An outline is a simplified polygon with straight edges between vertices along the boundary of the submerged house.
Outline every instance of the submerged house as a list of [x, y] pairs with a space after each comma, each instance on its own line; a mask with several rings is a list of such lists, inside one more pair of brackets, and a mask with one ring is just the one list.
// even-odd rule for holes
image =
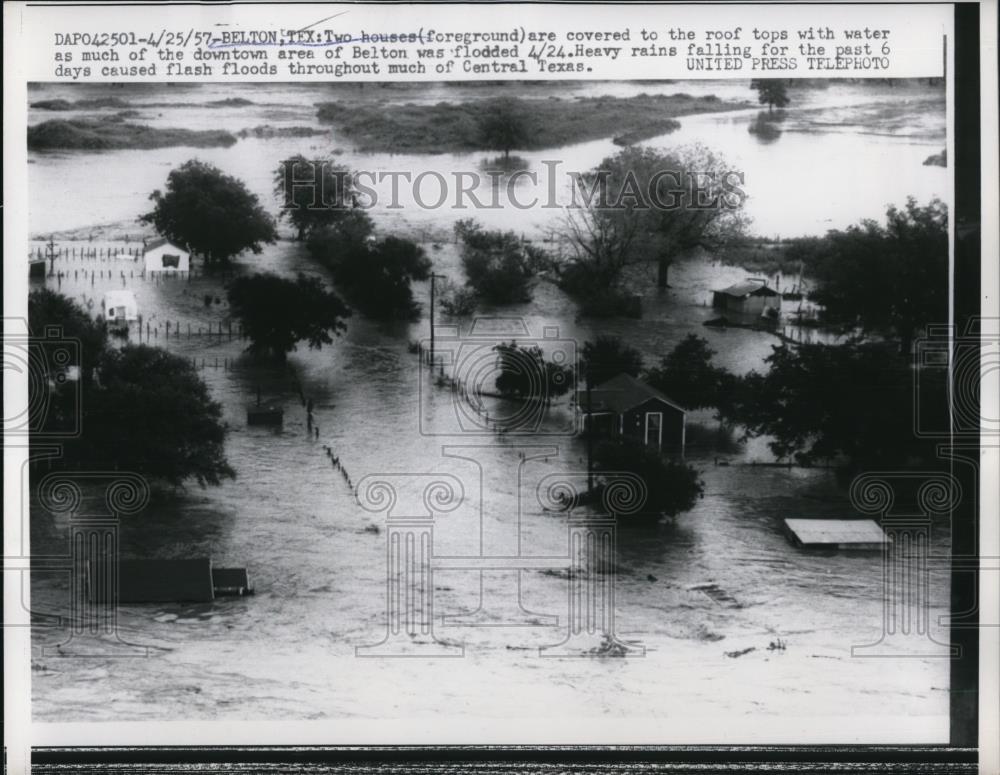
[[190, 252], [176, 246], [165, 239], [161, 238], [147, 242], [144, 246], [143, 255], [146, 272], [188, 272], [190, 268]]
[[614, 438], [623, 438], [641, 443], [661, 451], [684, 455], [686, 410], [661, 392], [630, 375], [622, 373], [592, 388], [588, 391], [578, 391], [576, 400], [577, 408], [582, 417], [584, 431], [593, 430], [596, 434]]
[[102, 310], [105, 320], [112, 329], [127, 328], [129, 323], [138, 320], [138, 306], [134, 294], [129, 290], [110, 290], [105, 293], [102, 302]]
[[713, 292], [712, 305], [722, 316], [728, 322], [740, 325], [755, 325], [763, 323], [776, 323], [780, 317], [781, 303], [781, 294], [776, 290], [769, 287], [766, 280], [752, 278], [746, 281]]

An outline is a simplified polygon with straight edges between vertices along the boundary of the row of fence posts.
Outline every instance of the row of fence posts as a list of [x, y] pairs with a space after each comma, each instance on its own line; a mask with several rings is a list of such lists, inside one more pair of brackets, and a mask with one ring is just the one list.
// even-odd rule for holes
[[[472, 399], [472, 394], [467, 388], [465, 381], [457, 377], [445, 375], [443, 357], [437, 362], [438, 370], [435, 382], [438, 386], [448, 388], [454, 393], [458, 393], [460, 397], [482, 420], [488, 428], [492, 421], [494, 432], [500, 435], [506, 434], [506, 429], [502, 427], [496, 419], [491, 419], [488, 410]], [[416, 345], [416, 353], [429, 368], [430, 375], [434, 376], [434, 365], [431, 360], [430, 351], [423, 348], [419, 341]]]
[[128, 258], [136, 260], [143, 255], [143, 247], [121, 249], [107, 248], [82, 248], [60, 249], [54, 253], [47, 252], [39, 246], [34, 250], [34, 260], [48, 260], [54, 258], [63, 259], [96, 261], [121, 260]]
[[[245, 338], [242, 326], [237, 326], [234, 332], [233, 322], [228, 320], [228, 324], [224, 329], [224, 323], [220, 321], [217, 329], [210, 325], [205, 327], [199, 325], [196, 330], [187, 322], [185, 335], [188, 340], [195, 336], [204, 336], [213, 337], [218, 341], [226, 340], [231, 341], [235, 338], [241, 340]], [[143, 335], [145, 331], [145, 341], [157, 340], [161, 331], [161, 327], [159, 323], [154, 326], [147, 320], [144, 326], [141, 317], [135, 329], [137, 333], [139, 343], [143, 342]], [[164, 340], [168, 340], [172, 337], [176, 340], [181, 339], [182, 331], [180, 322], [165, 321], [163, 326]]]
[[[302, 406], [306, 409], [307, 439], [320, 440], [320, 428], [314, 417], [314, 400], [305, 396], [302, 386], [294, 372], [289, 368], [291, 375], [291, 387], [298, 394]], [[323, 444], [322, 447], [331, 463], [334, 470], [339, 472], [358, 503], [358, 496], [354, 489], [353, 482], [346, 468], [338, 455], [334, 453], [333, 448], [327, 444]]]

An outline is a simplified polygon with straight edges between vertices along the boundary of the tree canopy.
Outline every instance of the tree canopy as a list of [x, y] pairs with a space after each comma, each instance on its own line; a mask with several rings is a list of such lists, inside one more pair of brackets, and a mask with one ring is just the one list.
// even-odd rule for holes
[[592, 387], [601, 384], [623, 372], [637, 378], [643, 367], [643, 358], [640, 352], [626, 344], [619, 337], [602, 335], [594, 341], [585, 341], [581, 356], [581, 371], [588, 385]]
[[530, 282], [539, 269], [547, 264], [548, 258], [544, 251], [523, 240], [512, 231], [484, 230], [476, 222], [463, 221], [456, 225], [455, 232], [461, 242], [461, 257], [468, 284], [482, 300], [494, 304], [506, 304], [526, 302], [531, 299]]
[[665, 153], [641, 146], [632, 146], [602, 161], [601, 165], [579, 181], [578, 193], [585, 197], [581, 208], [567, 208], [562, 235], [569, 246], [575, 263], [603, 289], [617, 287], [624, 269], [630, 264], [653, 262], [657, 267], [657, 286], [666, 289], [669, 267], [678, 256], [697, 247], [713, 250], [743, 235], [746, 223], [742, 210], [745, 198], [740, 177], [723, 159], [703, 146], [695, 145]]
[[293, 281], [271, 273], [259, 273], [254, 275], [239, 277], [230, 283], [227, 294], [233, 313], [241, 322], [243, 330], [251, 341], [248, 351], [258, 354], [267, 353], [282, 358], [295, 349], [298, 342], [305, 340], [311, 349], [320, 349], [322, 345], [332, 343], [331, 333], [337, 335], [347, 328], [344, 319], [350, 315], [350, 311], [336, 294], [325, 289], [320, 279], [301, 274]]
[[775, 107], [782, 108], [787, 106], [790, 102], [787, 92], [785, 82], [780, 79], [752, 79], [750, 87], [758, 92], [758, 100], [760, 104], [767, 104], [770, 112]]
[[648, 520], [658, 520], [661, 515], [672, 517], [693, 507], [703, 492], [703, 485], [696, 470], [684, 463], [666, 459], [654, 450], [639, 443], [623, 440], [601, 442], [594, 451], [595, 474], [599, 477], [604, 473], [629, 472], [641, 479], [646, 488], [646, 498], [636, 515], [625, 517], [625, 521]]
[[823, 238], [795, 243], [793, 258], [802, 258], [818, 285], [812, 297], [823, 306], [825, 320], [851, 330], [857, 326], [866, 332], [896, 337], [903, 353], [909, 353], [914, 336], [927, 324], [948, 322], [949, 284], [948, 215], [947, 206], [936, 198], [923, 207], [910, 198], [902, 209], [890, 205], [887, 211], [885, 225], [870, 219], [842, 231], [831, 231]]
[[561, 364], [551, 360], [546, 360], [541, 349], [536, 345], [525, 347], [518, 345], [515, 340], [508, 343], [500, 343], [493, 348], [498, 354], [497, 362], [499, 373], [495, 381], [496, 388], [502, 395], [530, 399], [541, 399], [548, 400], [566, 393], [573, 387], [573, 368], [568, 364]]
[[413, 295], [412, 280], [427, 280], [431, 269], [431, 263], [422, 247], [409, 240], [390, 236], [376, 242], [344, 236], [341, 230], [327, 228], [311, 237], [308, 244], [310, 252], [319, 262], [330, 269], [337, 287], [343, 292], [350, 303], [368, 317], [385, 320], [407, 320], [418, 316], [420, 308]]
[[297, 239], [302, 240], [318, 230], [334, 225], [357, 206], [357, 192], [352, 174], [346, 166], [334, 164], [330, 159], [308, 159], [300, 153], [280, 162], [274, 174], [274, 192], [283, 205], [279, 217], [287, 219], [297, 230]]
[[[731, 403], [721, 410], [726, 418], [746, 427], [749, 436], [769, 436], [771, 451], [780, 459], [792, 459], [805, 466], [826, 460], [857, 469], [911, 464], [913, 459], [933, 456], [929, 445], [914, 435], [914, 376], [909, 362], [886, 343], [854, 342], [838, 345], [815, 344], [775, 346], [766, 361], [767, 373], [752, 372], [738, 382], [730, 394]], [[922, 415], [946, 411], [944, 371], [928, 370], [920, 376], [930, 381], [920, 395]], [[935, 427], [948, 427], [944, 418], [937, 417]]]
[[733, 377], [725, 370], [712, 365], [712, 358], [715, 354], [705, 339], [694, 334], [689, 334], [662, 360], [659, 366], [650, 370], [646, 376], [647, 382], [688, 409], [719, 406], [731, 388]]
[[[75, 432], [62, 441], [63, 455], [47, 464], [78, 470], [128, 470], [176, 486], [192, 478], [204, 486], [234, 475], [224, 455], [225, 428], [221, 406], [213, 401], [191, 362], [159, 348], [142, 345], [126, 345], [119, 350], [109, 346], [103, 321], [94, 322], [77, 303], [47, 289], [29, 294], [29, 326], [34, 337], [45, 337], [28, 345], [38, 350], [37, 356], [47, 364], [51, 349], [62, 341], [78, 341], [80, 346], [80, 363], [66, 364], [80, 366], [80, 379], [72, 384], [46, 380], [28, 380], [31, 405], [44, 401], [47, 410], [36, 430], [50, 433], [68, 430]], [[63, 332], [60, 341], [45, 336], [46, 327], [59, 326]]]
[[510, 151], [523, 146], [531, 139], [531, 124], [526, 110], [520, 101], [509, 97], [502, 97], [489, 101], [483, 105], [477, 124], [478, 140], [485, 149], [502, 151], [505, 159], [509, 159]]
[[191, 160], [168, 173], [166, 193], [156, 190], [149, 197], [155, 204], [154, 209], [140, 217], [141, 222], [151, 223], [162, 236], [203, 256], [207, 265], [224, 264], [246, 249], [260, 254], [263, 244], [276, 242], [275, 220], [262, 208], [256, 195], [252, 194], [241, 181], [222, 172], [210, 164], [196, 160]]
[[224, 455], [225, 430], [221, 406], [210, 398], [207, 388], [190, 361], [161, 349], [144, 345], [126, 345], [122, 349], [106, 351], [99, 365], [100, 387], [86, 392], [84, 404], [84, 435], [78, 449], [79, 455], [90, 468], [119, 468], [162, 480], [176, 487], [192, 477], [201, 485], [220, 483], [222, 479], [235, 476]]

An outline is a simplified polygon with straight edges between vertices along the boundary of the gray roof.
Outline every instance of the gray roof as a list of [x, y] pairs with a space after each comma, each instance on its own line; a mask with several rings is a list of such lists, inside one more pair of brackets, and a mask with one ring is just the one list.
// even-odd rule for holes
[[737, 298], [743, 298], [752, 295], [777, 296], [778, 292], [770, 288], [764, 282], [751, 280], [735, 284], [724, 289], [715, 291], [717, 293]]
[[582, 411], [595, 413], [606, 412], [623, 413], [651, 399], [660, 401], [682, 412], [687, 412], [684, 408], [658, 390], [626, 373], [621, 373], [611, 379], [592, 388], [590, 406], [587, 401], [587, 391], [577, 391], [577, 403]]
[[174, 247], [178, 247], [178, 249], [183, 249], [178, 246], [174, 245], [167, 239], [159, 236], [158, 238], [145, 242], [143, 250], [146, 251], [152, 250], [167, 245], [171, 245]]

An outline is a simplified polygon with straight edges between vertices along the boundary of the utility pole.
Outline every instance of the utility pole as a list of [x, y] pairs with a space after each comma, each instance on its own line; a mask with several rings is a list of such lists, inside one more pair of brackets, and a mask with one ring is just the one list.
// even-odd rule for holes
[[56, 256], [54, 238], [50, 235], [50, 239], [46, 246], [48, 259], [50, 268], [49, 271], [49, 276], [54, 276], [54, 263]]
[[593, 439], [592, 416], [591, 389], [591, 380], [587, 378], [586, 394], [587, 410], [584, 415], [585, 421], [585, 429], [587, 441], [587, 477], [588, 495], [592, 494], [593, 490]]
[[434, 313], [435, 301], [435, 278], [445, 279], [443, 275], [439, 275], [432, 272], [430, 275], [430, 365], [433, 371], [435, 343]]

